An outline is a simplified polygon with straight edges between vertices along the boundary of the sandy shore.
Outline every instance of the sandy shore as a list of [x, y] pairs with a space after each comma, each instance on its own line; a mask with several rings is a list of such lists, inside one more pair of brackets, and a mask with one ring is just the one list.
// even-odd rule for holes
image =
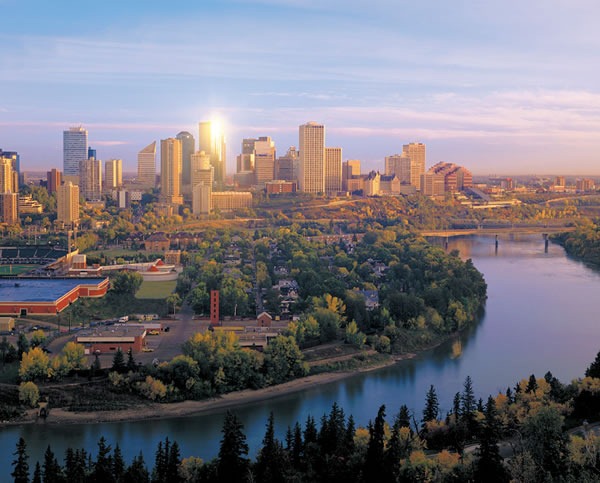
[[[225, 394], [219, 397], [198, 401], [186, 401], [174, 403], [151, 403], [125, 410], [107, 411], [73, 412], [60, 408], [52, 408], [43, 424], [67, 424], [113, 422], [118, 421], [132, 421], [150, 418], [157, 418], [180, 417], [219, 412], [246, 404], [284, 396], [308, 389], [312, 387], [337, 381], [359, 373], [371, 371], [395, 364], [398, 360], [411, 359], [416, 354], [405, 354], [401, 356], [392, 358], [384, 363], [353, 371], [324, 373], [293, 380], [282, 384], [256, 390], [246, 390]], [[0, 425], [11, 425], [30, 424], [38, 422], [36, 410], [29, 410], [25, 417], [17, 421], [0, 423]]]

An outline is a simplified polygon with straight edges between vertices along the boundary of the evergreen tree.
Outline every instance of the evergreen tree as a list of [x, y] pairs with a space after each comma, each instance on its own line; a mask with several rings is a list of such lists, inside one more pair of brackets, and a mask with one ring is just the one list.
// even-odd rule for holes
[[507, 402], [510, 404], [514, 402], [514, 397], [512, 391], [510, 387], [507, 387], [506, 392], [505, 394], [507, 398]]
[[179, 468], [181, 464], [181, 456], [179, 447], [177, 442], [175, 440], [171, 445], [169, 450], [167, 463], [166, 468], [166, 482], [171, 483], [178, 483], [182, 481], [182, 479], [179, 474]]
[[43, 479], [44, 483], [59, 483], [63, 481], [62, 469], [52, 451], [50, 446], [48, 446], [45, 452], [44, 457], [44, 462], [42, 468]]
[[302, 430], [300, 425], [297, 421], [294, 426], [292, 447], [290, 453], [293, 466], [298, 470], [301, 466], [301, 460], [304, 450], [304, 445], [302, 437]]
[[95, 463], [94, 462], [91, 477], [91, 481], [98, 483], [103, 483], [112, 480], [112, 459], [110, 455], [111, 450], [111, 446], [107, 444], [105, 439], [102, 435], [98, 443], [98, 452]]
[[115, 353], [113, 357], [112, 365], [111, 370], [120, 373], [125, 373], [127, 369], [127, 365], [126, 365], [123, 353], [119, 347]]
[[262, 447], [257, 457], [255, 465], [255, 474], [258, 481], [269, 483], [274, 482], [285, 482], [285, 461], [283, 455], [283, 449], [280, 442], [275, 438], [274, 429], [274, 417], [271, 411], [267, 424], [265, 435], [262, 442]]
[[538, 386], [536, 378], [534, 374], [531, 374], [529, 378], [527, 386], [525, 392], [528, 393], [535, 393], [535, 392], [538, 388]]
[[309, 415], [305, 424], [304, 437], [304, 443], [307, 444], [312, 443], [316, 443], [318, 438], [318, 434], [315, 422], [313, 416]]
[[222, 431], [223, 437], [221, 441], [217, 461], [217, 469], [218, 481], [225, 483], [237, 481], [241, 481], [246, 478], [249, 464], [247, 457], [248, 451], [248, 446], [246, 442], [246, 437], [243, 431], [243, 425], [233, 413], [227, 411], [224, 421]]
[[128, 355], [127, 360], [126, 366], [128, 371], [136, 372], [137, 368], [137, 366], [133, 356], [133, 352], [131, 348], [129, 348], [127, 352]]
[[400, 408], [399, 412], [397, 416], [398, 423], [400, 427], [406, 427], [410, 428], [411, 424], [411, 417], [410, 412], [408, 408], [404, 403]]
[[432, 384], [427, 392], [425, 406], [423, 412], [423, 423], [422, 427], [425, 428], [425, 423], [433, 420], [437, 420], [439, 413], [439, 404], [437, 394], [435, 389]]
[[385, 404], [379, 408], [377, 416], [373, 424], [370, 424], [369, 433], [369, 438], [363, 475], [363, 480], [368, 482], [371, 481], [382, 481], [384, 474], [384, 451], [385, 429]]
[[595, 359], [587, 369], [586, 368], [585, 375], [587, 377], [600, 378], [600, 353], [599, 351]]
[[31, 483], [42, 483], [42, 475], [41, 468], [39, 462], [36, 462], [36, 463]]
[[118, 444], [117, 443], [113, 452], [112, 461], [112, 472], [113, 478], [116, 483], [124, 482], [125, 468], [125, 464], [122, 453]]
[[142, 453], [140, 452], [139, 456], [134, 458], [131, 464], [127, 469], [125, 473], [125, 481], [128, 483], [149, 483], [150, 479], [149, 473], [146, 467], [143, 457]]
[[343, 451], [346, 455], [351, 455], [355, 450], [355, 445], [354, 438], [356, 429], [354, 419], [351, 414], [348, 419], [344, 440]]
[[154, 467], [152, 471], [152, 483], [161, 483], [165, 482], [168, 461], [169, 441], [167, 436], [163, 447], [163, 442], [159, 441], [155, 455], [155, 462]]
[[484, 412], [485, 420], [481, 433], [479, 447], [477, 451], [478, 460], [475, 464], [475, 479], [477, 482], [496, 483], [504, 483], [509, 481], [509, 476], [503, 464], [503, 460], [499, 452], [498, 442], [501, 435], [501, 429], [495, 402], [495, 400], [490, 396], [487, 401]]
[[463, 392], [461, 396], [461, 403], [460, 420], [466, 425], [468, 432], [471, 436], [475, 435], [477, 428], [475, 416], [476, 403], [471, 377], [467, 375], [463, 387]]
[[65, 461], [65, 477], [68, 483], [85, 483], [87, 480], [87, 456], [84, 450], [78, 450], [74, 451], [71, 447], [66, 450]]
[[29, 457], [27, 454], [25, 441], [21, 436], [18, 441], [16, 447], [16, 451], [12, 454], [16, 457], [12, 462], [13, 470], [11, 475], [14, 479], [14, 483], [29, 483], [29, 468], [28, 461]]

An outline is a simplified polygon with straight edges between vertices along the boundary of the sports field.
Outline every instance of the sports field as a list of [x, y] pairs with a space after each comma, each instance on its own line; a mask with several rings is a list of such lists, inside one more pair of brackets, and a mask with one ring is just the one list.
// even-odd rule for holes
[[27, 272], [35, 268], [39, 268], [39, 265], [31, 264], [24, 264], [20, 265], [14, 264], [16, 265], [0, 265], [0, 276], [7, 276], [16, 275]]
[[176, 285], [176, 281], [164, 281], [152, 282], [144, 281], [136, 294], [136, 298], [141, 299], [164, 299], [170, 295], [175, 289]]

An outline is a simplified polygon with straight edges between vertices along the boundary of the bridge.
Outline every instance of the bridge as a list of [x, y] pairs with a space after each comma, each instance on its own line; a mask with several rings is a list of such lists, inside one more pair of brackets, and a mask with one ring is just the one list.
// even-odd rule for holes
[[538, 234], [545, 235], [559, 233], [571, 232], [575, 230], [575, 226], [564, 226], [554, 225], [550, 226], [542, 225], [528, 225], [492, 226], [479, 225], [478, 227], [466, 228], [455, 228], [439, 230], [424, 230], [419, 233], [425, 237], [441, 237], [445, 238], [469, 235], [489, 235], [512, 234]]

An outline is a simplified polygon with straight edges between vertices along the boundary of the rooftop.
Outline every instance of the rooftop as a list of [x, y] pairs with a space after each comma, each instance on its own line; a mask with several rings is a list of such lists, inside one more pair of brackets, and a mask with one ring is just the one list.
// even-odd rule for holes
[[38, 302], [55, 301], [73, 289], [80, 285], [86, 285], [90, 284], [97, 285], [104, 281], [104, 278], [80, 278], [48, 279], [11, 278], [13, 279], [0, 279], [0, 302]]

